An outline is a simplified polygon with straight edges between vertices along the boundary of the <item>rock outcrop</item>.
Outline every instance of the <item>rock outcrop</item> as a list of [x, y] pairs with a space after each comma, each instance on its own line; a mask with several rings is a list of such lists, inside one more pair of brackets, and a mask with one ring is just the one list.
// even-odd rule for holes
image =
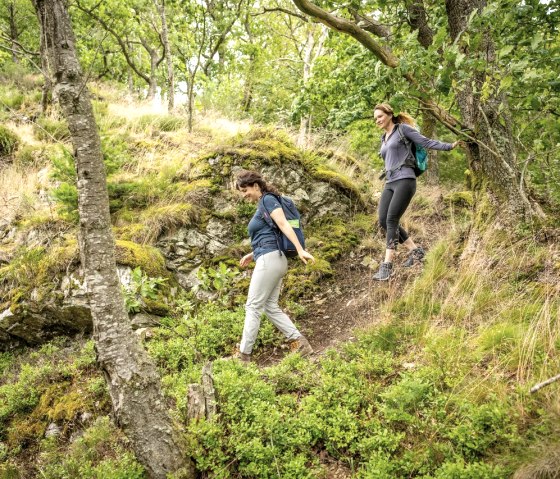
[[[191, 188], [185, 200], [190, 202], [198, 222], [190, 221], [179, 227], [163, 227], [153, 242], [162, 258], [154, 260], [158, 265], [148, 267], [141, 257], [154, 257], [154, 252], [144, 255], [142, 246], [127, 238], [117, 241], [117, 260], [120, 264], [119, 275], [124, 286], [130, 283], [131, 269], [138, 266], [150, 276], [166, 275], [175, 284], [189, 290], [198, 283], [197, 271], [205, 262], [220, 257], [237, 256], [239, 250], [249, 250], [249, 243], [246, 237], [246, 226], [254, 210], [252, 206], [243, 203], [234, 189], [235, 174], [242, 169], [255, 169], [288, 196], [294, 199], [302, 213], [303, 225], [310, 225], [319, 220], [330, 217], [348, 218], [357, 211], [366, 208], [363, 199], [350, 180], [323, 165], [320, 157], [312, 157], [297, 150], [287, 138], [270, 130], [259, 130], [233, 144], [198, 159], [173, 181]], [[0, 304], [5, 306], [0, 312], [0, 350], [5, 350], [21, 345], [37, 345], [59, 334], [90, 333], [92, 326], [85, 285], [80, 280], [77, 256], [64, 271], [60, 271], [51, 285], [38, 293], [32, 288], [16, 295], [2, 287], [2, 276], [0, 268]], [[147, 321], [145, 317], [136, 317], [137, 328], [150, 327], [159, 322], [157, 316], [151, 316]], [[2, 239], [4, 243], [12, 241], [17, 235], [11, 225]], [[143, 313], [166, 314], [146, 308]], [[125, 252], [119, 255], [119, 248]]]

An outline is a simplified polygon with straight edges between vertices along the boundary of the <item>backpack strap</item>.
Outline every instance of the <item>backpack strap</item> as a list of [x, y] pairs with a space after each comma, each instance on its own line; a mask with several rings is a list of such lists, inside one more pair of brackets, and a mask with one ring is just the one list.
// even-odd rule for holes
[[264, 204], [264, 199], [267, 195], [271, 195], [277, 199], [282, 207], [282, 197], [270, 192], [266, 192], [261, 197], [258, 204], [258, 208], [261, 212], [264, 220], [271, 228], [276, 236], [276, 240], [280, 256], [282, 255], [282, 243], [280, 235], [280, 230], [278, 226], [272, 218], [269, 212]]
[[394, 168], [390, 170], [386, 170], [386, 176], [391, 177], [394, 172], [398, 171], [407, 164], [408, 160], [411, 156], [414, 157], [414, 154], [412, 150], [412, 142], [403, 134], [400, 123], [396, 123], [395, 127], [399, 135], [401, 141], [407, 146], [408, 150], [408, 154], [406, 158]]

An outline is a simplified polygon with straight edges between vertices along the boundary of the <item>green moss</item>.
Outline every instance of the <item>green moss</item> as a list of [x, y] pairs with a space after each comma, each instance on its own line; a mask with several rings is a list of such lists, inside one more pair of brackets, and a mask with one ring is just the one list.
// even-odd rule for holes
[[29, 248], [22, 247], [16, 253], [9, 264], [0, 268], [0, 285], [12, 302], [16, 302], [29, 296], [31, 291], [35, 289], [35, 296], [39, 302], [43, 299], [56, 287], [55, 276], [67, 270], [70, 265], [77, 262], [79, 257], [78, 247], [76, 239], [72, 237], [60, 239], [48, 249], [43, 247]]
[[7, 440], [8, 446], [12, 449], [18, 447], [26, 447], [40, 440], [44, 436], [48, 423], [45, 419], [39, 420], [32, 416], [16, 423], [8, 429]]
[[334, 171], [319, 167], [314, 171], [313, 176], [316, 178], [334, 185], [339, 189], [343, 191], [349, 196], [359, 203], [360, 207], [365, 207], [365, 203], [357, 186], [349, 179], [341, 174]]
[[132, 268], [139, 267], [150, 277], [158, 277], [162, 276], [167, 277], [169, 274], [165, 267], [165, 260], [160, 251], [156, 248], [151, 246], [138, 244], [131, 241], [116, 240], [116, 259], [118, 264], [129, 266]]
[[169, 305], [158, 299], [153, 299], [145, 297], [143, 299], [145, 312], [159, 316], [166, 316], [170, 314], [170, 309]]
[[472, 191], [463, 191], [459, 192], [454, 192], [444, 197], [444, 200], [454, 205], [462, 207], [470, 207], [474, 206], [474, 197]]

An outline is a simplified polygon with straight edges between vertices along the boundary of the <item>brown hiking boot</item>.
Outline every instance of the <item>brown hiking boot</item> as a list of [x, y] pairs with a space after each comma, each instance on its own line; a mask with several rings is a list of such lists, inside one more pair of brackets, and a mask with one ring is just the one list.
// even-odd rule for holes
[[307, 339], [303, 335], [298, 338], [290, 342], [289, 344], [291, 352], [295, 352], [299, 353], [303, 356], [309, 355], [313, 353], [313, 349]]
[[224, 359], [227, 360], [238, 360], [242, 362], [247, 364], [251, 362], [251, 356], [250, 354], [242, 353], [239, 349], [239, 347], [236, 347], [234, 354], [230, 356], [225, 357]]

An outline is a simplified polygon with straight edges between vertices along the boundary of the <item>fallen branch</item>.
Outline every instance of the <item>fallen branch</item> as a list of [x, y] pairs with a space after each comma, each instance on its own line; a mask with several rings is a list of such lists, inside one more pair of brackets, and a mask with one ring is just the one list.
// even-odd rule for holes
[[560, 374], [548, 379], [545, 381], [537, 384], [530, 389], [530, 393], [534, 393], [538, 391], [542, 388], [555, 382], [559, 380], [560, 380]]

